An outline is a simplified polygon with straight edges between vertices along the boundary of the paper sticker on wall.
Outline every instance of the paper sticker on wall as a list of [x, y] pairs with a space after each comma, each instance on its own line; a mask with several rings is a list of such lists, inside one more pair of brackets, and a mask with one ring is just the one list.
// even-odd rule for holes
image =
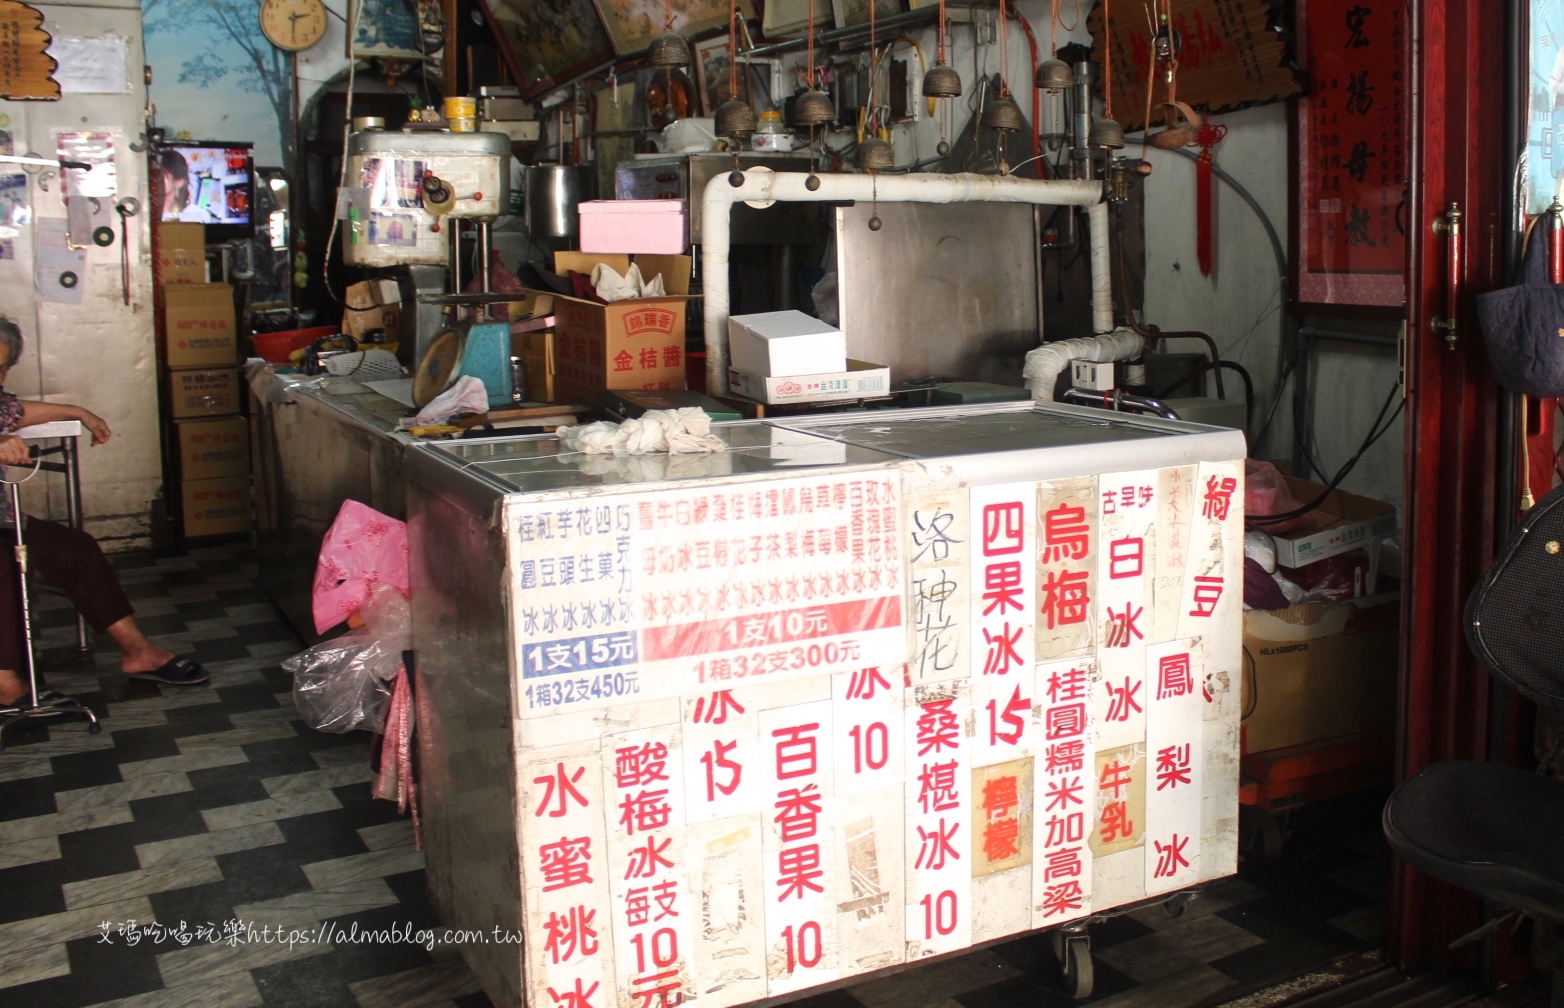
[[127, 40], [118, 36], [109, 35], [98, 37], [54, 36], [47, 53], [59, 63], [53, 75], [63, 93], [94, 94], [130, 94], [130, 85], [127, 70]]
[[60, 218], [44, 218], [37, 221], [34, 277], [35, 291], [40, 301], [69, 305], [79, 305], [82, 301], [82, 289], [86, 274], [86, 254], [84, 250], [70, 248], [67, 240], [66, 221]]

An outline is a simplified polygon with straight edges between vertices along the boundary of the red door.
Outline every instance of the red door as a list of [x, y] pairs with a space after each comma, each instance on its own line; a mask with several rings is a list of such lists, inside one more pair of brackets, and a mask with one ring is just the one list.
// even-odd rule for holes
[[[1406, 358], [1408, 385], [1404, 546], [1409, 565], [1403, 600], [1399, 773], [1403, 778], [1438, 760], [1488, 757], [1490, 680], [1464, 643], [1461, 615], [1467, 595], [1494, 554], [1500, 392], [1491, 379], [1474, 309], [1475, 294], [1503, 286], [1506, 188], [1504, 145], [1504, 6], [1483, 0], [1411, 0], [1409, 87], [1411, 160], [1409, 309]], [[1407, 969], [1428, 969], [1458, 959], [1472, 964], [1473, 946], [1452, 954], [1447, 944], [1482, 921], [1475, 897], [1398, 866], [1394, 878], [1390, 925], [1391, 956]], [[1451, 239], [1434, 228], [1453, 202], [1461, 211], [1459, 255], [1453, 258]], [[1456, 325], [1453, 350], [1435, 323], [1453, 313]], [[1453, 309], [1449, 304], [1451, 269], [1455, 276]]]

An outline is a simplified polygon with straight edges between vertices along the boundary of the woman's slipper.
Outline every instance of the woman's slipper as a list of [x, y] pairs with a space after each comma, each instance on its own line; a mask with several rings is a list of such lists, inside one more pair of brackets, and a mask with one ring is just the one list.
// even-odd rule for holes
[[[37, 707], [43, 707], [51, 706], [70, 699], [63, 694], [53, 690], [44, 689], [39, 691]], [[23, 708], [28, 698], [26, 692], [20, 697], [10, 702], [0, 702], [0, 709], [10, 710]]]
[[175, 657], [156, 670], [129, 674], [129, 678], [137, 680], [150, 681], [181, 686], [195, 685], [208, 681], [209, 673], [203, 666], [186, 658]]

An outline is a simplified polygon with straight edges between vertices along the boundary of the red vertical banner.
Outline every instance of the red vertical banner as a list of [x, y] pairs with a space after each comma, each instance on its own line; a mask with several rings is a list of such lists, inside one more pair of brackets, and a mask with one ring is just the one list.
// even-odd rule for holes
[[1296, 300], [1302, 305], [1366, 306], [1401, 309], [1405, 302], [1408, 161], [1405, 150], [1407, 101], [1403, 70], [1406, 40], [1404, 0], [1315, 0], [1298, 11], [1300, 50], [1312, 87], [1297, 103]]

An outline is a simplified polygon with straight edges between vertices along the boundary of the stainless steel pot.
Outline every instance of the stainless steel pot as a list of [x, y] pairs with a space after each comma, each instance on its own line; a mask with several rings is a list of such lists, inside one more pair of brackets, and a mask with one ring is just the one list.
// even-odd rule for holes
[[588, 169], [580, 166], [540, 165], [525, 168], [526, 206], [526, 225], [532, 236], [540, 238], [562, 238], [576, 236], [579, 225], [578, 208], [586, 191]]

